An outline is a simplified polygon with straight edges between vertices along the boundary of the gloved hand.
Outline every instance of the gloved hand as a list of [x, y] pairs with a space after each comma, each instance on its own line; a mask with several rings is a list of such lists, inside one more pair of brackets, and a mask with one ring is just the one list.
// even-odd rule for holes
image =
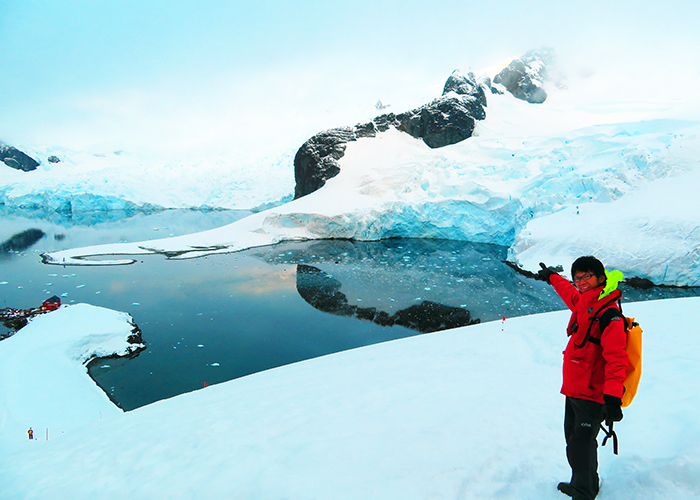
[[604, 395], [605, 407], [605, 419], [606, 425], [610, 426], [612, 422], [620, 422], [623, 418], [623, 414], [621, 408], [622, 402], [620, 398], [606, 394]]
[[547, 282], [547, 283], [551, 284], [550, 279], [552, 275], [557, 274], [557, 273], [549, 269], [544, 263], [540, 263], [540, 267], [542, 268], [539, 272], [538, 270], [538, 275], [542, 280]]

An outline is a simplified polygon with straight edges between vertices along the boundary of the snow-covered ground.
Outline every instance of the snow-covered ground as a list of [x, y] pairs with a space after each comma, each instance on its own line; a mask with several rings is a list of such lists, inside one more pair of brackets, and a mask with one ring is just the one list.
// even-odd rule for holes
[[[95, 332], [129, 333], [130, 325], [122, 314], [76, 304], [38, 318], [18, 334], [0, 343], [0, 446], [0, 499], [170, 498], [407, 499], [448, 498], [473, 499], [560, 499], [555, 484], [568, 478], [562, 426], [564, 397], [559, 394], [561, 379], [561, 351], [566, 344], [567, 311], [509, 319], [389, 342], [289, 365], [165, 400], [123, 414], [112, 406], [89, 379], [81, 361], [100, 341]], [[625, 312], [638, 318], [645, 330], [644, 369], [639, 395], [616, 428], [620, 439], [620, 456], [613, 456], [609, 445], [599, 449], [601, 474], [604, 480], [601, 498], [626, 500], [631, 498], [684, 500], [700, 497], [700, 390], [698, 386], [700, 341], [694, 325], [700, 299], [690, 298], [625, 304]], [[35, 441], [26, 439], [29, 426], [35, 431]]]

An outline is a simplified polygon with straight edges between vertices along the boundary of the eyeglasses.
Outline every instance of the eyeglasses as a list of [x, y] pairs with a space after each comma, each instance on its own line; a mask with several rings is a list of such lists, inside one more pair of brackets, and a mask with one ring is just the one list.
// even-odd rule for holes
[[576, 283], [582, 281], [586, 281], [592, 278], [595, 275], [592, 273], [588, 273], [582, 275], [574, 276], [573, 281]]

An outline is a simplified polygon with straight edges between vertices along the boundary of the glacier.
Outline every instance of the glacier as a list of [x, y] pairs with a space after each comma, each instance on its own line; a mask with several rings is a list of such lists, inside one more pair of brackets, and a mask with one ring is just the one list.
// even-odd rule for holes
[[64, 265], [123, 264], [133, 261], [127, 258], [93, 261], [86, 256], [160, 253], [170, 258], [190, 258], [215, 253], [228, 252], [290, 240], [341, 238], [368, 241], [400, 237], [453, 239], [510, 246], [509, 259], [530, 270], [537, 270], [539, 261], [566, 267], [581, 254], [595, 254], [609, 266], [662, 285], [700, 286], [700, 232], [693, 216], [700, 208], [692, 189], [700, 180], [699, 122], [669, 118], [616, 122], [617, 116], [605, 116], [602, 124], [572, 113], [571, 119], [555, 96], [542, 105], [527, 104], [508, 95], [489, 95], [487, 118], [477, 124], [473, 138], [435, 150], [395, 128], [348, 144], [345, 154], [339, 161], [342, 171], [314, 193], [260, 212], [226, 226], [201, 233], [139, 243], [105, 245], [55, 252], [44, 256], [45, 262]]
[[32, 157], [43, 160], [52, 156], [60, 158], [60, 162], [41, 161], [40, 165], [34, 172], [23, 172], [8, 167], [0, 162], [0, 205], [6, 213], [31, 212], [35, 217], [50, 218], [55, 213], [106, 212], [114, 210], [122, 210], [132, 213], [172, 209], [199, 209], [261, 210], [291, 199], [294, 189], [293, 166], [293, 151], [286, 144], [273, 150], [275, 155], [259, 154], [255, 156], [237, 151], [222, 153], [210, 153], [202, 157], [173, 159], [134, 154], [118, 151], [111, 153], [94, 153], [44, 145], [26, 145], [21, 148]]

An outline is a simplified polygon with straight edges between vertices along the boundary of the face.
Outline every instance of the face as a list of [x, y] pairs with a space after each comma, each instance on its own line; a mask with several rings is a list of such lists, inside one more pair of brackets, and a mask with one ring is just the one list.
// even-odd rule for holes
[[592, 273], [588, 272], [577, 272], [574, 276], [574, 283], [577, 288], [581, 291], [586, 291], [597, 287], [603, 284], [606, 278], [603, 277], [599, 277]]

